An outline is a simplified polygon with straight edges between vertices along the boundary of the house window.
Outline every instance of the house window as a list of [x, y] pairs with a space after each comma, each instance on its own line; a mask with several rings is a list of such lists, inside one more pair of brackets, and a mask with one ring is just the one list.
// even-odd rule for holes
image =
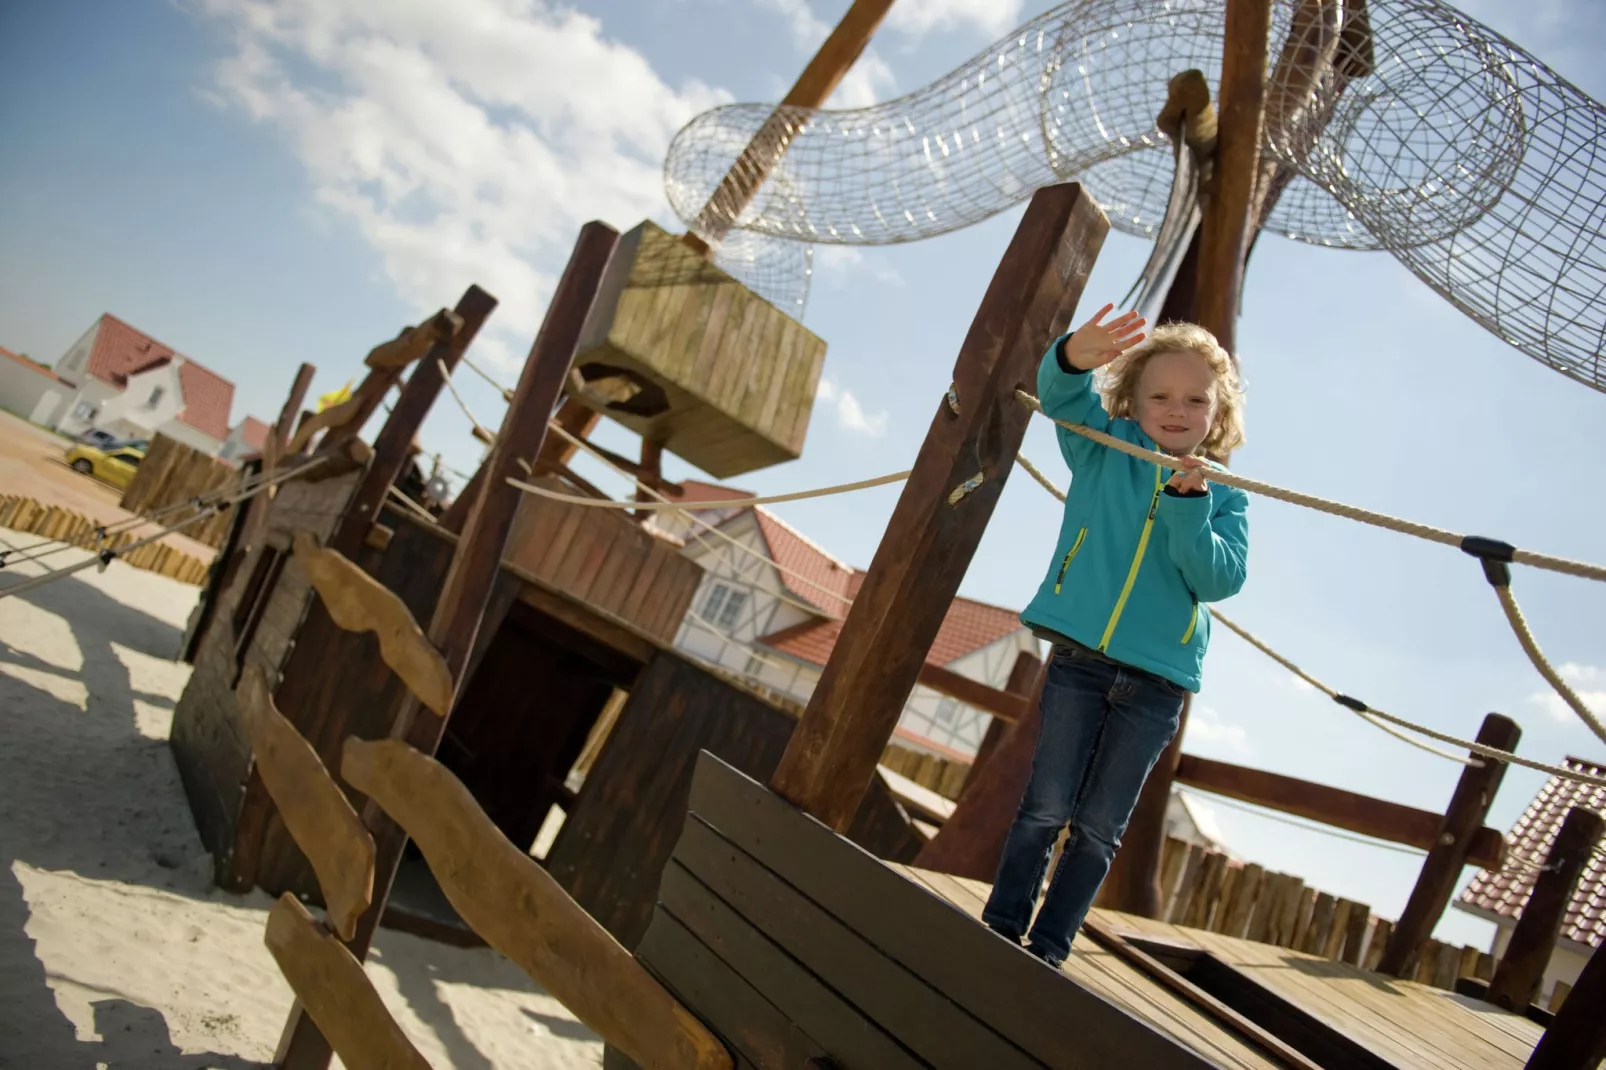
[[278, 579], [289, 556], [286, 549], [265, 544], [235, 607], [232, 619], [235, 642], [234, 649], [234, 677], [233, 686], [237, 687], [258, 626], [275, 590]]
[[939, 702], [936, 712], [936, 719], [939, 723], [948, 724], [953, 722], [958, 706], [957, 701], [951, 697], [944, 696]]
[[718, 619], [719, 626], [728, 630], [734, 629], [739, 614], [748, 599], [748, 595], [744, 592], [731, 591], [725, 600], [723, 608]]
[[710, 591], [704, 602], [701, 615], [706, 620], [711, 622], [717, 619], [721, 607], [729, 591], [728, 587], [722, 584], [717, 584]]
[[73, 415], [75, 419], [84, 420], [91, 420], [96, 416], [97, 408], [91, 401], [81, 401], [75, 407], [73, 411]]
[[763, 663], [759, 657], [755, 655], [750, 655], [744, 668], [744, 675], [755, 680], [760, 676], [763, 667]]
[[153, 388], [146, 402], [146, 407], [153, 410], [157, 407], [165, 393], [165, 387], [158, 385]]

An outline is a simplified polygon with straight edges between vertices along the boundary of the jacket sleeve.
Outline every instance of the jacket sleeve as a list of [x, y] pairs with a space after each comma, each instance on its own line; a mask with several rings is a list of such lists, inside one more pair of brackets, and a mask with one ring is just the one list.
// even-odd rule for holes
[[1224, 495], [1177, 496], [1161, 495], [1157, 511], [1165, 526], [1167, 553], [1197, 598], [1204, 602], [1217, 602], [1238, 593], [1247, 577], [1247, 494], [1234, 490]]
[[[1089, 427], [1099, 431], [1109, 431], [1111, 421], [1093, 385], [1093, 377], [1090, 372], [1070, 370], [1060, 362], [1060, 347], [1067, 335], [1062, 335], [1054, 340], [1040, 362], [1037, 379], [1038, 396], [1045, 414], [1053, 419]], [[1073, 474], [1101, 446], [1060, 426], [1055, 428], [1062, 455]]]

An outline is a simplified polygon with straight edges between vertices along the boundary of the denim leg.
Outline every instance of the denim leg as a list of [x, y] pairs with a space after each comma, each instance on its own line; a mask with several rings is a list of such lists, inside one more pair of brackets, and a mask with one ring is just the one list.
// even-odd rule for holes
[[1057, 647], [1049, 666], [1040, 704], [1041, 722], [1030, 777], [1001, 854], [996, 877], [982, 916], [985, 925], [1015, 941], [1026, 933], [1055, 839], [1070, 817], [1087, 772], [1104, 719], [1105, 696], [1116, 671], [1112, 665]]
[[1183, 700], [1183, 690], [1155, 677], [1121, 668], [1104, 698], [1108, 713], [1083, 788], [1071, 815], [1073, 826], [1029, 936], [1032, 949], [1053, 962], [1062, 962], [1106, 875], [1144, 783], [1155, 762], [1176, 733]]

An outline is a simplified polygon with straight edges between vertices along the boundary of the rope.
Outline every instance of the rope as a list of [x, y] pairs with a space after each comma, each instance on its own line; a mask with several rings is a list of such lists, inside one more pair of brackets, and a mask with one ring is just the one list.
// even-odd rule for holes
[[[1483, 763], [1432, 746], [1398, 731], [1396, 725], [1425, 736], [1465, 749], [1474, 754], [1526, 767], [1583, 783], [1606, 786], [1606, 778], [1595, 777], [1564, 768], [1528, 760], [1513, 753], [1451, 736], [1368, 706], [1359, 700], [1339, 692], [1308, 673], [1212, 606], [1212, 617], [1298, 677], [1371, 724], [1405, 742], [1441, 757], [1466, 765], [1479, 765]], [[1021, 455], [1016, 460], [1059, 500], [1065, 501], [1065, 493]]]
[[506, 387], [480, 368], [465, 355], [459, 357], [459, 363], [467, 367], [499, 392], [505, 402], [512, 402], [514, 391], [510, 388]]
[[437, 363], [444, 383], [464, 415], [483, 439], [493, 444], [497, 436], [495, 432], [489, 430], [477, 420], [457, 390], [452, 380], [451, 372], [446, 366], [443, 360], [437, 357]]
[[744, 508], [832, 496], [902, 481], [911, 474], [906, 470], [869, 479], [848, 483], [777, 495], [718, 501], [677, 503], [665, 500], [656, 502], [619, 501], [610, 499], [595, 499], [553, 491], [510, 478], [508, 484], [526, 493], [572, 504], [604, 508], [683, 512], [732, 508]]
[[1560, 676], [1541, 651], [1509, 587], [1509, 583], [1494, 585], [1503, 610], [1520, 644], [1535, 668], [1571, 708], [1600, 739], [1606, 742], [1606, 727], [1581, 698]]
[[[1211, 480], [1281, 501], [1464, 550], [1477, 556], [1485, 556], [1487, 548], [1473, 549], [1481, 542], [1490, 542], [1473, 536], [1464, 536], [1442, 529], [1284, 488], [1249, 478], [1217, 466], [1212, 466]], [[1509, 561], [1606, 583], [1606, 567], [1545, 554], [1494, 544], [1509, 552]], [[1173, 469], [1177, 468], [1176, 459], [1095, 430], [1049, 417], [1058, 426], [1130, 456]], [[1022, 390], [1016, 390], [1016, 397], [1026, 407], [1047, 416], [1039, 399]]]
[[0, 590], [0, 599], [16, 595], [67, 577], [97, 565], [103, 570], [114, 560], [218, 513], [229, 507], [248, 500], [264, 490], [311, 468], [323, 464], [326, 458], [319, 458], [293, 469], [275, 474], [273, 478], [263, 480], [250, 489], [213, 504], [182, 521], [119, 549], [105, 549], [81, 562], [26, 580], [21, 583]]

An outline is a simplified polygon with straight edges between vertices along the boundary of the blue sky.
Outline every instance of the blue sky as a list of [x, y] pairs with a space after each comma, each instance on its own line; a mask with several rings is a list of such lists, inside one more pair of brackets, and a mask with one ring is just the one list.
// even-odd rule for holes
[[[647, 216], [672, 226], [659, 175], [664, 147], [683, 121], [717, 102], [777, 100], [846, 0], [608, 0], [565, 9], [525, 2], [279, 4], [272, 19], [255, 0], [116, 3], [0, 4], [0, 344], [53, 362], [101, 312], [113, 312], [237, 382], [234, 416], [274, 417], [299, 361], [317, 364], [319, 393], [354, 377], [368, 348], [479, 282], [503, 300], [476, 358], [511, 384], [579, 223], [600, 217], [623, 231]], [[1240, 330], [1250, 439], [1233, 466], [1254, 477], [1442, 526], [1584, 559], [1606, 559], [1606, 512], [1597, 477], [1606, 399], [1509, 349], [1442, 301], [1387, 255], [1325, 251], [1267, 237], [1253, 254]], [[1250, 582], [1224, 609], [1319, 677], [1380, 707], [1465, 736], [1493, 709], [1524, 724], [1523, 754], [1548, 761], [1606, 751], [1574, 717], [1557, 715], [1469, 557], [1266, 500], [1254, 501]], [[821, 254], [805, 323], [827, 340], [832, 398], [817, 404], [804, 459], [735, 481], [759, 493], [793, 490], [906, 468], [919, 446], [977, 302], [1020, 214], [1016, 209], [971, 229], [915, 245]], [[1187, 749], [1438, 810], [1448, 799], [1459, 767], [1395, 742], [1310, 690], [1219, 628]], [[1048, 5], [1007, 0], [902, 0], [837, 99], [858, 104], [916, 89]], [[1420, 865], [1414, 857], [1343, 842], [1219, 807], [1218, 821], [1235, 852], [1396, 917]], [[1600, 709], [1606, 707], [1606, 594], [1599, 586], [1519, 568], [1514, 589], [1546, 650]], [[1057, 532], [1057, 505], [1026, 477], [1012, 478], [962, 590], [1013, 607], [1030, 599]], [[1606, 20], [1593, 4], [1467, 0], [1466, 11], [1509, 36], [1600, 99]], [[779, 513], [842, 558], [867, 565], [898, 493], [893, 488], [779, 508]], [[1142, 242], [1112, 233], [1087, 290], [1086, 309], [1122, 297], [1148, 253]], [[464, 418], [443, 401], [423, 431], [425, 446], [465, 472], [480, 458]], [[1507, 828], [1544, 777], [1512, 770], [1492, 819]], [[495, 425], [502, 405], [492, 389], [465, 375], [461, 387], [481, 421]], [[1024, 451], [1065, 481], [1049, 429], [1038, 421]], [[1451, 911], [1440, 934], [1483, 944], [1488, 927]], [[632, 436], [606, 423], [598, 440], [628, 453]]]

